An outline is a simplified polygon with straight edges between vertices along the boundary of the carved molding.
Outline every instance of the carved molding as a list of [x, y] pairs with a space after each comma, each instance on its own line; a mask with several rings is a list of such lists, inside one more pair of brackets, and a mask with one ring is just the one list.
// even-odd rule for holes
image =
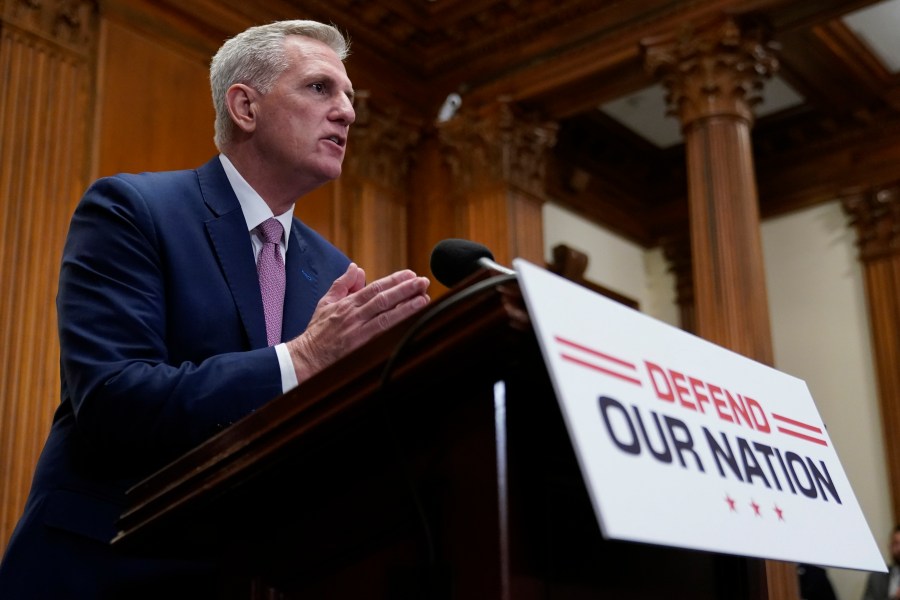
[[760, 92], [764, 81], [777, 71], [778, 63], [775, 53], [776, 46], [770, 42], [768, 29], [759, 21], [737, 22], [733, 17], [698, 28], [687, 26], [675, 34], [643, 41], [645, 66], [648, 71], [662, 81], [666, 87], [669, 114], [678, 116], [685, 127], [702, 118], [725, 115], [737, 117], [753, 123], [753, 108], [761, 99]]
[[689, 234], [686, 232], [663, 237], [660, 241], [664, 256], [668, 263], [670, 272], [675, 276], [676, 296], [676, 301], [680, 311], [681, 329], [692, 333], [696, 333], [695, 316], [695, 298], [690, 240]]
[[84, 55], [92, 49], [97, 39], [99, 19], [99, 9], [97, 0], [8, 0], [3, 4], [2, 19], [3, 23], [12, 25], [29, 33], [57, 44], [79, 54]]
[[355, 103], [356, 119], [351, 128], [350, 141], [350, 150], [346, 158], [348, 171], [356, 176], [368, 179], [391, 189], [406, 189], [407, 179], [415, 160], [415, 151], [422, 136], [422, 127], [420, 123], [404, 120], [398, 109], [384, 110], [372, 104], [368, 90], [357, 90]]
[[461, 189], [471, 189], [480, 182], [503, 181], [532, 196], [543, 199], [548, 153], [555, 144], [558, 127], [556, 123], [541, 119], [539, 115], [525, 111], [505, 100], [501, 101], [475, 114], [462, 112], [449, 121], [438, 126], [439, 137], [443, 150], [444, 158], [451, 170], [454, 179]]
[[857, 242], [860, 253], [860, 260], [865, 263], [891, 256], [900, 256], [900, 180], [890, 185], [849, 192], [842, 195], [841, 200], [844, 211], [851, 219], [851, 224], [857, 230]]

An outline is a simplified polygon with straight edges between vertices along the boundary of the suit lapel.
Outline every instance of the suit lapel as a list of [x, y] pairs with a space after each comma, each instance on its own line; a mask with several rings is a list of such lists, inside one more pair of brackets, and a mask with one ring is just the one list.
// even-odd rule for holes
[[264, 313], [256, 267], [253, 260], [252, 244], [245, 220], [238, 201], [229, 183], [218, 158], [214, 159], [197, 170], [201, 192], [214, 217], [205, 223], [214, 250], [232, 295], [251, 348], [262, 348], [267, 345]]
[[308, 245], [301, 234], [302, 228], [298, 220], [294, 219], [291, 229], [291, 240], [288, 246], [286, 260], [286, 287], [283, 320], [282, 340], [288, 340], [298, 335], [306, 329], [314, 311], [319, 297], [319, 273]]

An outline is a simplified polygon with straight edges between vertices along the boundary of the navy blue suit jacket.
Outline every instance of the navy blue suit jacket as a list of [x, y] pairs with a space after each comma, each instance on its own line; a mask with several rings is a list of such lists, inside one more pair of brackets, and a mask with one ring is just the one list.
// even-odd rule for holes
[[[98, 180], [86, 193], [74, 214], [63, 254], [57, 302], [61, 357], [61, 401], [35, 474], [26, 508], [0, 567], [0, 598], [66, 598], [135, 597], [140, 589], [148, 597], [178, 595], [166, 586], [182, 586], [200, 568], [194, 564], [120, 556], [108, 547], [128, 487], [281, 393], [282, 385], [275, 350], [267, 346], [263, 308], [250, 237], [242, 211], [217, 157], [197, 170], [117, 176]], [[304, 331], [320, 298], [347, 267], [350, 260], [316, 233], [294, 218], [285, 263], [287, 274], [282, 340], [289, 340]]]

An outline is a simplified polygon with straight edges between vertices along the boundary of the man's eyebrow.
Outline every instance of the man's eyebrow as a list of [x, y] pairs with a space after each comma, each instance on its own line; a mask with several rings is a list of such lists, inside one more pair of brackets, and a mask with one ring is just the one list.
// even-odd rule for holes
[[[309, 75], [309, 80], [317, 80], [326, 84], [333, 89], [339, 87], [339, 80], [332, 75], [325, 73], [314, 74]], [[352, 87], [344, 91], [344, 93], [352, 103], [356, 99], [356, 92]]]

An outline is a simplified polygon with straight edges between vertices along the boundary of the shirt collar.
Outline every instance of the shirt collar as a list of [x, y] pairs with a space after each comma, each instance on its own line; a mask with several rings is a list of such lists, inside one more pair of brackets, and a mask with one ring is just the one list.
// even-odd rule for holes
[[289, 239], [293, 214], [293, 204], [288, 211], [276, 216], [258, 193], [248, 183], [224, 154], [220, 154], [219, 158], [229, 182], [238, 200], [249, 231], [253, 231], [257, 227], [265, 220], [274, 216], [282, 225], [284, 229], [284, 246], [286, 250]]

